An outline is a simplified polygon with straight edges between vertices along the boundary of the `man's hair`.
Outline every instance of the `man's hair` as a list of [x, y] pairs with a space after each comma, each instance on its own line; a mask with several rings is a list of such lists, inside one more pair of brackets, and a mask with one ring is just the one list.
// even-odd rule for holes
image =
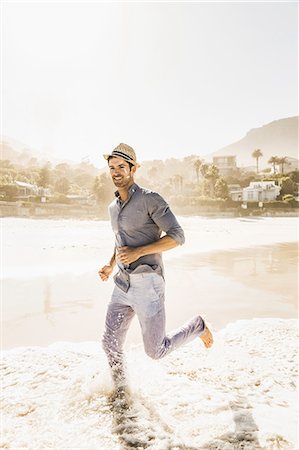
[[[130, 172], [132, 168], [133, 166], [134, 168], [134, 164], [133, 164], [129, 162], [124, 160], [129, 166], [130, 168]], [[111, 158], [115, 158], [115, 156], [109, 156], [108, 160], [108, 164]]]

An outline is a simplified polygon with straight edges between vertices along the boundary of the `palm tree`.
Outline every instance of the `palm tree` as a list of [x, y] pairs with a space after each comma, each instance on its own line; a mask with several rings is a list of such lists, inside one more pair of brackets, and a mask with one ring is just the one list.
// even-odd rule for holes
[[259, 162], [259, 158], [263, 156], [262, 151], [259, 149], [255, 149], [252, 154], [252, 157], [256, 159], [256, 170], [258, 174], [259, 170], [259, 166], [258, 164]]
[[201, 167], [203, 163], [203, 161], [199, 159], [196, 159], [193, 164], [194, 167], [196, 172], [197, 180], [197, 184], [199, 184], [199, 172]]
[[279, 158], [277, 156], [273, 156], [269, 159], [268, 163], [273, 165], [273, 171], [275, 175], [276, 172], [276, 164], [278, 164]]
[[210, 197], [214, 197], [215, 189], [215, 185], [216, 181], [219, 177], [219, 170], [217, 166], [213, 164], [209, 165], [210, 166], [204, 165], [206, 166], [204, 169], [204, 176], [207, 181], [208, 179], [209, 185], [209, 193]]
[[283, 175], [284, 171], [284, 165], [287, 164], [288, 164], [287, 157], [279, 157], [277, 163], [279, 164], [281, 168], [281, 172]]
[[172, 179], [174, 187], [176, 192], [182, 192], [183, 184], [183, 177], [181, 175], [177, 174], [175, 175], [174, 175]]

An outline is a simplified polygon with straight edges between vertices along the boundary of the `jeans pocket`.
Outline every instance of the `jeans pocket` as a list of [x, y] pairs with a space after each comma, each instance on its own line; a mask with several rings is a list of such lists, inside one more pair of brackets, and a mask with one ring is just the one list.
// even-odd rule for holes
[[152, 283], [152, 287], [155, 293], [158, 297], [159, 299], [164, 301], [165, 287], [165, 283], [163, 278], [162, 277], [162, 276], [155, 274], [152, 275], [153, 278]]
[[148, 317], [152, 317], [156, 315], [162, 308], [161, 300], [159, 299], [155, 300], [152, 300], [148, 302], [146, 310], [146, 316]]

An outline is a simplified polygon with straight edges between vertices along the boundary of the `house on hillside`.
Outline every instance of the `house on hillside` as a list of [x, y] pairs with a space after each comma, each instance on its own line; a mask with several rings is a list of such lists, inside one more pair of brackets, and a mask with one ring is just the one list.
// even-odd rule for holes
[[15, 185], [17, 186], [18, 190], [18, 197], [26, 197], [38, 195], [38, 186], [25, 182], [19, 181], [15, 181]]
[[15, 181], [15, 185], [18, 189], [16, 197], [17, 200], [26, 200], [30, 197], [35, 196], [39, 196], [45, 200], [43, 201], [47, 201], [45, 199], [51, 195], [50, 189], [48, 188], [39, 187], [39, 186], [25, 182], [19, 181]]
[[237, 156], [228, 156], [222, 155], [224, 156], [214, 156], [213, 159], [213, 164], [219, 169], [219, 173], [222, 177], [223, 176], [229, 175], [233, 173], [237, 170], [236, 157]]
[[243, 199], [243, 190], [239, 184], [228, 184], [228, 196], [234, 201], [242, 201]]
[[272, 201], [276, 200], [276, 199], [280, 193], [281, 187], [276, 185], [274, 181], [252, 181], [249, 186], [243, 189], [243, 193], [242, 200], [247, 202]]

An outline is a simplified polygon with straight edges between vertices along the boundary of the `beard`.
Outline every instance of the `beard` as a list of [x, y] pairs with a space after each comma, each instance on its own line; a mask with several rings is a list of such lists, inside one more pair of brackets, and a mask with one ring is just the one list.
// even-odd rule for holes
[[114, 184], [117, 188], [124, 188], [131, 184], [132, 184], [132, 178], [131, 174], [127, 176], [119, 176], [115, 178], [113, 176], [112, 180]]

